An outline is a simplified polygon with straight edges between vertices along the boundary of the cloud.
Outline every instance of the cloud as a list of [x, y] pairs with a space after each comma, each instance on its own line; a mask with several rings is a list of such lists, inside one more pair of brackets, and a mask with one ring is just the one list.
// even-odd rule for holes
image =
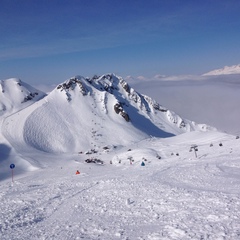
[[[72, 11], [66, 11], [71, 7], [67, 6], [58, 5], [64, 13], [64, 16], [55, 11], [55, 7], [50, 3], [50, 11], [46, 12], [44, 7], [40, 5], [37, 7], [43, 8], [44, 17], [37, 12], [30, 12], [20, 14], [18, 24], [16, 24], [17, 18], [14, 14], [2, 17], [3, 22], [12, 23], [8, 26], [3, 25], [1, 33], [2, 37], [0, 41], [0, 45], [5, 47], [0, 47], [0, 60], [5, 60], [17, 58], [27, 58], [79, 52], [88, 50], [92, 50], [110, 48], [132, 44], [136, 44], [147, 43], [152, 41], [156, 41], [171, 33], [168, 29], [172, 29], [172, 26], [178, 24], [178, 13], [166, 12], [162, 10], [162, 15], [157, 8], [151, 9], [151, 14], [145, 8], [137, 7], [134, 3], [127, 4], [128, 9], [126, 10], [121, 2], [119, 9], [110, 4], [106, 4], [106, 14], [90, 7], [93, 5], [78, 4], [74, 9], [72, 5]], [[22, 12], [15, 9], [15, 14]], [[77, 9], [82, 9], [80, 15]], [[101, 3], [96, 2], [97, 6]], [[145, 6], [153, 6], [148, 4]], [[130, 9], [134, 10], [131, 13]], [[159, 6], [158, 2], [155, 3]]]
[[94, 38], [87, 38], [64, 39], [58, 39], [55, 41], [49, 41], [49, 42], [25, 44], [20, 46], [14, 47], [6, 46], [6, 48], [0, 50], [0, 60], [6, 60], [16, 58], [14, 59], [23, 58], [40, 57], [45, 56], [62, 54], [78, 52], [89, 50], [98, 49], [104, 48], [108, 46], [114, 46], [114, 43], [100, 41]]
[[210, 79], [210, 77], [203, 76], [199, 75], [171, 75], [169, 76], [161, 74], [156, 74], [156, 75], [152, 77], [140, 76], [135, 76], [137, 77], [131, 76], [127, 76], [125, 79], [125, 80], [130, 81], [135, 81], [135, 82], [139, 80], [140, 81], [177, 81], [194, 80], [201, 80]]
[[203, 80], [204, 78], [203, 76], [195, 75], [177, 75], [167, 76], [163, 76], [159, 77], [159, 75], [157, 75], [157, 79], [155, 75], [154, 79], [165, 81], [175, 81], [190, 80]]
[[148, 81], [135, 81], [131, 84], [133, 88], [139, 92], [151, 97], [165, 107], [175, 112], [184, 118], [200, 123], [204, 123], [210, 125], [228, 133], [239, 134], [240, 130], [239, 126], [240, 118], [239, 106], [240, 98], [239, 92], [240, 88], [239, 79], [240, 81], [240, 73], [239, 75], [217, 76], [212, 77], [192, 76], [188, 75], [184, 76], [177, 76], [167, 77], [162, 80], [155, 79]]
[[41, 91], [46, 93], [50, 93], [53, 89], [55, 89], [57, 85], [55, 84], [38, 84], [33, 86], [35, 87], [35, 88]]
[[143, 80], [147, 80], [149, 79], [143, 76], [139, 76], [138, 75], [137, 80], [145, 81]]

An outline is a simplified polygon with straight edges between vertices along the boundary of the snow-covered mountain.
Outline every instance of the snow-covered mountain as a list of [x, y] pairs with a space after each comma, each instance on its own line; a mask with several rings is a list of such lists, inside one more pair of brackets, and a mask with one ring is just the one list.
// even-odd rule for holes
[[46, 94], [34, 88], [28, 84], [21, 81], [20, 79], [12, 78], [13, 79], [1, 80], [0, 81], [0, 116], [6, 113], [9, 114], [9, 113], [18, 111], [21, 109], [25, 108], [33, 103], [46, 96]]
[[[2, 107], [0, 120], [0, 240], [19, 239], [84, 239], [88, 240], [101, 239], [147, 239], [151, 240], [160, 239], [239, 239], [240, 218], [239, 137], [216, 131], [206, 131], [214, 129], [203, 124], [199, 125], [181, 117], [162, 106], [152, 99], [135, 91], [124, 79], [113, 74], [109, 74], [98, 77], [88, 78], [76, 76], [58, 85], [50, 94], [46, 95], [15, 79], [1, 81], [2, 92], [0, 94]], [[9, 168], [10, 164], [16, 164], [14, 169]], [[80, 174], [75, 174], [78, 169]]]
[[[213, 128], [203, 124], [197, 124], [193, 122], [182, 118], [173, 112], [163, 107], [148, 96], [142, 95], [130, 87], [124, 79], [113, 74], [109, 74], [98, 77], [96, 76], [91, 79], [78, 76], [70, 79], [59, 85], [47, 96], [43, 97], [43, 95], [29, 86], [15, 79], [3, 81], [2, 88], [5, 88], [4, 93], [7, 97], [1, 98], [1, 104], [5, 106], [6, 113], [8, 113], [8, 109], [15, 109], [15, 114], [11, 110], [11, 114], [4, 118], [2, 125], [3, 136], [16, 148], [25, 146], [25, 148], [30, 147], [46, 152], [72, 152], [85, 151], [88, 149], [101, 148], [105, 145], [124, 145], [144, 139], [150, 136], [157, 137], [168, 137], [182, 133], [197, 130], [205, 131]], [[30, 97], [34, 98], [37, 94], [43, 98], [38, 101], [34, 102]], [[32, 101], [30, 105], [20, 105], [26, 102], [28, 99]], [[24, 90], [18, 89], [19, 84], [25, 86]], [[11, 103], [11, 108], [7, 105], [7, 101]], [[17, 98], [13, 98], [16, 94]]]
[[238, 74], [240, 74], [240, 64], [236, 65], [230, 66], [226, 66], [220, 69], [213, 70], [207, 73], [203, 74], [203, 76], [208, 76], [223, 75]]

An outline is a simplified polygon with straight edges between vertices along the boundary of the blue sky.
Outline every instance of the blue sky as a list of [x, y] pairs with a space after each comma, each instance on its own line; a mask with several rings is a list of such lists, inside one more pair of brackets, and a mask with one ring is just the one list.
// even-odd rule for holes
[[151, 77], [158, 74], [166, 75], [201, 74], [226, 65], [240, 64], [240, 0], [234, 0], [108, 0], [1, 0], [0, 15], [0, 80], [12, 77], [17, 77], [30, 84], [44, 84], [59, 83], [75, 75], [91, 76], [95, 74], [101, 74], [113, 72], [124, 77], [128, 75]]

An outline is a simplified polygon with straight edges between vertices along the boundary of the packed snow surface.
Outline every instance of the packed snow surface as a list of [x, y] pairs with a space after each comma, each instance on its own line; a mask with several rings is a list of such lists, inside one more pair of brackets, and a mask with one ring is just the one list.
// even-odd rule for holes
[[[18, 103], [9, 105], [5, 103], [14, 101], [4, 96], [0, 102], [10, 107], [3, 110], [0, 120], [1, 127], [0, 136], [0, 240], [47, 239], [87, 239], [140, 239], [145, 240], [170, 239], [240, 239], [240, 137], [219, 132], [203, 124], [197, 124], [185, 119], [159, 105], [151, 99], [136, 92], [117, 77], [108, 75], [92, 82], [81, 77], [74, 78], [73, 85], [69, 85], [69, 81], [60, 85], [47, 96], [42, 95], [28, 99], [27, 104], [21, 100], [26, 95], [20, 95]], [[116, 111], [129, 114], [130, 122], [114, 111], [114, 106], [120, 102]], [[9, 169], [11, 163], [15, 164], [15, 168]], [[78, 169], [81, 174], [75, 174]], [[10, 91], [5, 90], [11, 96]]]
[[[154, 138], [145, 140], [127, 147], [112, 149], [92, 154], [90, 158], [97, 158], [102, 160], [105, 164], [86, 163], [85, 160], [90, 157], [84, 154], [49, 155], [33, 152], [28, 154], [35, 160], [42, 163], [43, 167], [22, 176], [17, 176], [12, 184], [10, 168], [9, 172], [9, 179], [1, 182], [0, 189], [0, 235], [2, 240], [13, 239], [172, 239], [240, 239], [240, 165], [239, 151], [240, 140], [228, 135], [208, 132], [203, 133], [193, 132], [167, 139]], [[193, 143], [198, 145], [197, 158], [194, 153], [188, 151]], [[140, 166], [143, 160], [146, 166]], [[75, 174], [76, 170], [80, 171], [79, 175]], [[16, 172], [19, 167], [16, 163]]]

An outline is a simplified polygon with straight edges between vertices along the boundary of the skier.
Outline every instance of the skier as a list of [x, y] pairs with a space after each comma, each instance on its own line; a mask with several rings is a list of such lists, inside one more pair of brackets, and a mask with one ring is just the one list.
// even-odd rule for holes
[[76, 172], [76, 176], [78, 174], [80, 174], [79, 170], [77, 170]]

